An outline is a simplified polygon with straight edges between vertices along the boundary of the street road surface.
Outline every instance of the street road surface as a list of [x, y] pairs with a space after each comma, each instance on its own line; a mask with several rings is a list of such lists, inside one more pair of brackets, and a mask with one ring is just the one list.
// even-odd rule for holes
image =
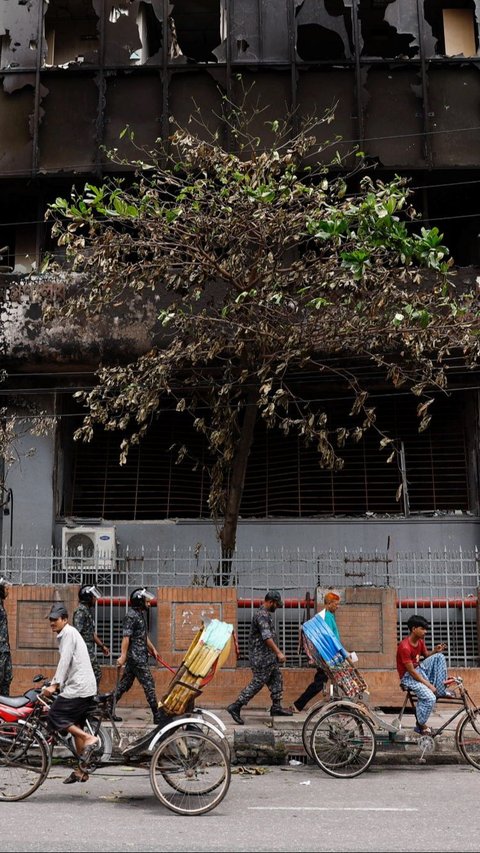
[[375, 767], [356, 779], [338, 780], [326, 776], [315, 766], [287, 767], [266, 767], [264, 775], [233, 774], [230, 788], [223, 802], [212, 812], [199, 817], [177, 816], [165, 809], [153, 796], [146, 768], [129, 769], [114, 767], [97, 771], [86, 784], [63, 786], [62, 781], [70, 771], [63, 767], [53, 767], [45, 784], [27, 800], [16, 803], [0, 803], [0, 850], [4, 853], [63, 851], [85, 853], [123, 853], [127, 851], [203, 852], [260, 853], [267, 851], [293, 852], [328, 851], [343, 853], [350, 851], [412, 851], [416, 852], [480, 851], [480, 773], [464, 765]]

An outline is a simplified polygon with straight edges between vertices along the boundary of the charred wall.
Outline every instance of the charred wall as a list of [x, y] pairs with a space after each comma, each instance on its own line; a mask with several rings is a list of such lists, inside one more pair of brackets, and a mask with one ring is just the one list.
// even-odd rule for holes
[[[480, 0], [170, 0], [0, 0], [0, 244], [0, 265], [22, 273], [40, 260], [47, 237], [42, 218], [47, 201], [68, 189], [74, 179], [101, 174], [113, 168], [104, 149], [114, 146], [127, 156], [133, 153], [128, 138], [119, 139], [120, 132], [129, 123], [139, 144], [153, 144], [159, 136], [168, 136], [171, 117], [186, 122], [196, 101], [209, 124], [222, 133], [217, 116], [222, 94], [239, 98], [239, 77], [248, 85], [255, 80], [255, 95], [271, 105], [268, 116], [259, 117], [257, 132], [265, 136], [265, 119], [294, 108], [300, 117], [335, 107], [335, 134], [344, 138], [338, 147], [343, 154], [355, 148], [364, 151], [376, 167], [388, 173], [401, 170], [418, 173], [425, 191], [419, 199], [426, 219], [441, 221], [445, 210], [437, 209], [428, 188], [433, 174], [441, 170], [446, 184], [443, 207], [456, 215], [473, 215], [473, 209], [459, 209], [454, 187], [459, 169], [475, 171], [480, 165], [478, 115], [480, 97], [479, 52]], [[461, 263], [476, 263], [480, 254], [473, 225], [471, 249], [460, 256]]]

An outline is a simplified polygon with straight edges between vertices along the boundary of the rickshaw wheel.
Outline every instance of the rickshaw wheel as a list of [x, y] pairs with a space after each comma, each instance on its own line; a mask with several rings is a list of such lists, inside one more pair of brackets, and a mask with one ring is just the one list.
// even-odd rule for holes
[[320, 768], [330, 775], [339, 778], [353, 778], [364, 772], [370, 765], [375, 755], [376, 747], [374, 729], [369, 719], [359, 711], [345, 708], [339, 708], [328, 711], [320, 717], [314, 728], [311, 739], [311, 748], [313, 757]]
[[200, 731], [178, 729], [159, 743], [153, 754], [150, 766], [150, 779], [155, 796], [170, 810], [183, 815], [197, 815], [205, 813], [216, 807], [224, 797], [229, 787], [231, 777], [230, 764], [225, 751], [217, 740]]

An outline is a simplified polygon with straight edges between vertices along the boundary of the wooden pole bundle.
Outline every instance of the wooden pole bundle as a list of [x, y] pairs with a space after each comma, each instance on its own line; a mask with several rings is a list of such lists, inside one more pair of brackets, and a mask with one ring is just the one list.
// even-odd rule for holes
[[[179, 715], [185, 712], [187, 706], [193, 698], [201, 694], [201, 683], [211, 670], [218, 658], [223, 654], [230, 643], [233, 630], [233, 626], [216, 620], [206, 620], [204, 627], [197, 633], [185, 655], [181, 666], [173, 678], [165, 695], [159, 703], [159, 707], [164, 708], [170, 715]], [[209, 641], [210, 636], [216, 637], [216, 645], [211, 645]], [[212, 628], [220, 629], [215, 632]]]

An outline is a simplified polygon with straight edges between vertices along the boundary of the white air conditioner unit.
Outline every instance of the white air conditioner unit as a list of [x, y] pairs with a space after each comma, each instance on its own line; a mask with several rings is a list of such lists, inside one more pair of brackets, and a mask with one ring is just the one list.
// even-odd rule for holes
[[116, 542], [115, 527], [98, 526], [98, 527], [78, 525], [79, 526], [63, 526], [62, 531], [62, 571], [64, 583], [77, 583], [110, 584], [116, 569]]

